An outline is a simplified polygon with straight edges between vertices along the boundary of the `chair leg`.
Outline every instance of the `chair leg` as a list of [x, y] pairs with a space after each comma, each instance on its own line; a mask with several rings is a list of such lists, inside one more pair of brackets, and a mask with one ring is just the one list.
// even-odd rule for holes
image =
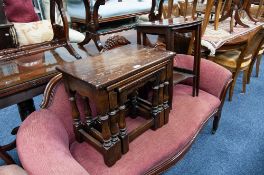
[[14, 164], [15, 164], [14, 160], [12, 158], [6, 151], [2, 150], [1, 145], [0, 147], [0, 158], [4, 160], [4, 161], [7, 165]]
[[238, 70], [237, 72], [233, 73], [233, 81], [230, 88], [229, 93], [229, 101], [232, 101], [232, 98], [234, 89], [236, 82], [239, 72]]
[[245, 93], [246, 91], [246, 86], [248, 78], [247, 78], [249, 70], [250, 69], [247, 69], [243, 71], [243, 87], [242, 92]]
[[247, 80], [247, 84], [251, 83], [250, 82], [252, 71], [255, 63], [257, 59], [258, 58], [256, 58], [252, 60], [250, 64], [249, 70], [248, 71]]
[[218, 111], [216, 115], [214, 117], [213, 123], [212, 134], [215, 134], [218, 128], [220, 119], [221, 119], [221, 111]]
[[262, 55], [258, 55], [256, 61], [257, 59], [256, 64], [256, 77], [260, 76], [259, 75], [260, 62], [261, 62]]

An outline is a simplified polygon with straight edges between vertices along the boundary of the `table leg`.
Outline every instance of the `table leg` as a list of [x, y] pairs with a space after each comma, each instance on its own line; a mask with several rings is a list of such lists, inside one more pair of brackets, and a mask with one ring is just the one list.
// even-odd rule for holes
[[79, 131], [81, 127], [82, 123], [81, 124], [80, 114], [76, 101], [76, 93], [70, 90], [68, 90], [69, 95], [69, 99], [71, 106], [72, 110], [71, 114], [72, 113], [73, 126], [76, 140], [79, 142], [82, 142], [83, 140], [80, 132]]
[[160, 117], [159, 113], [160, 115], [159, 108], [159, 96], [160, 80], [160, 75], [158, 74], [155, 82], [154, 83], [153, 87], [152, 88], [153, 93], [152, 98], [152, 107], [151, 114], [154, 120], [154, 124], [153, 129], [155, 130], [161, 127], [160, 124]]
[[21, 102], [17, 104], [19, 113], [20, 115], [21, 120], [24, 121], [26, 117], [30, 114], [35, 111], [35, 107], [33, 99], [28, 99], [28, 100]]
[[146, 33], [143, 33], [143, 45], [146, 46], [147, 44], [147, 38]]
[[196, 69], [196, 77], [195, 75], [196, 81], [196, 88], [195, 86], [196, 93], [195, 93], [197, 97], [199, 95], [199, 91], [200, 79], [200, 70], [201, 54], [201, 31], [202, 33], [201, 29], [201, 25], [198, 25], [197, 27], [195, 39], [196, 43], [196, 49], [197, 49], [195, 54], [196, 56], [195, 63], [196, 61], [195, 65]]
[[117, 97], [117, 93], [115, 92], [110, 92], [109, 95], [109, 106], [110, 110], [109, 114], [110, 120], [110, 128], [112, 136], [111, 139], [113, 144], [115, 155], [118, 161], [120, 159], [122, 155], [121, 146], [121, 142], [118, 136], [119, 136], [118, 117], [118, 112]]
[[125, 113], [126, 109], [125, 103], [127, 99], [127, 94], [124, 92], [120, 94], [119, 99], [119, 123], [118, 123], [120, 131], [119, 135], [121, 139], [122, 149], [122, 153], [124, 154], [128, 152], [129, 150], [129, 140], [127, 132], [125, 117]]
[[165, 115], [164, 108], [164, 84], [166, 73], [164, 69], [161, 73], [160, 77], [159, 92], [158, 107], [160, 117], [159, 117], [160, 119], [159, 124], [161, 128], [165, 123], [165, 117], [164, 113]]
[[141, 45], [141, 31], [140, 33], [137, 29], [137, 44]]
[[[166, 50], [170, 50], [171, 52], [171, 41], [172, 39], [170, 37], [170, 30], [167, 30], [166, 34], [165, 35]], [[174, 40], [174, 39], [173, 38], [173, 40]]]
[[116, 155], [115, 154], [115, 146], [112, 140], [112, 136], [110, 128], [110, 124], [111, 120], [108, 114], [109, 111], [108, 94], [104, 93], [99, 93], [98, 96], [100, 98], [96, 99], [96, 108], [97, 114], [101, 122], [102, 131], [101, 132], [103, 139], [102, 147], [102, 151], [104, 159], [105, 164], [110, 167], [110, 166], [114, 165], [117, 160], [118, 160], [118, 156]]

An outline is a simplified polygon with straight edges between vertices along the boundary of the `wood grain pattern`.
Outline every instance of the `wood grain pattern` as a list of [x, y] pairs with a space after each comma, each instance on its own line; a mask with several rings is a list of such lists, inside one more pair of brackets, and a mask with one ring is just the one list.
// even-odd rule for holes
[[161, 52], [157, 49], [153, 48], [144, 48], [143, 46], [133, 45], [129, 45], [118, 48], [102, 54], [91, 59], [84, 59], [76, 61], [72, 63], [65, 63], [57, 67], [57, 70], [72, 76], [80, 80], [88, 83], [92, 88], [99, 89], [105, 88], [105, 87], [118, 82], [122, 80], [140, 72], [143, 65], [144, 65], [144, 69], [149, 68], [155, 65], [160, 63], [175, 54], [171, 52]]

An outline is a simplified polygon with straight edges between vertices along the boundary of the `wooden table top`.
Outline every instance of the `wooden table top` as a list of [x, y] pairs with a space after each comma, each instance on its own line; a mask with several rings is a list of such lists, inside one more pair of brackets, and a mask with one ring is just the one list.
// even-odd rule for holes
[[254, 34], [254, 33], [263, 28], [263, 23], [258, 22], [256, 25], [252, 22], [250, 21], [246, 23], [251, 27], [247, 28], [237, 25], [233, 30], [235, 31], [232, 33], [230, 33], [230, 22], [229, 20], [225, 20], [219, 24], [219, 29], [216, 31], [214, 30], [212, 25], [208, 25], [206, 29], [205, 33], [202, 38], [202, 46], [210, 50], [212, 55], [215, 54], [216, 50], [222, 50], [224, 46], [225, 48], [232, 44], [232, 45], [241, 43], [242, 42], [248, 39], [250, 35]]
[[[71, 62], [77, 59], [71, 56], [65, 48], [58, 48], [58, 49], [41, 53], [34, 55], [22, 57], [9, 61], [0, 61], [0, 98], [16, 92], [42, 84], [47, 83], [46, 81], [49, 81], [50, 78], [57, 74], [57, 72], [55, 69], [56, 66], [65, 62]], [[73, 44], [74, 47], [83, 58], [90, 56], [82, 50], [78, 49], [77, 45]]]
[[188, 18], [180, 17], [176, 17], [178, 18], [173, 18], [163, 19], [155, 21], [149, 22], [143, 22], [136, 25], [138, 27], [169, 27], [185, 26], [187, 25], [200, 23], [204, 20], [202, 18], [198, 18], [194, 20], [193, 18]]
[[175, 55], [175, 52], [165, 51], [153, 48], [149, 48], [139, 45], [132, 44], [126, 46], [120, 47], [89, 59], [83, 59], [70, 63], [64, 63], [58, 66], [57, 65], [57, 70], [61, 72], [65, 73], [75, 78], [85, 82], [93, 88], [98, 89], [104, 88], [108, 86], [131, 76], [141, 71], [150, 67], [158, 64], [167, 60]]

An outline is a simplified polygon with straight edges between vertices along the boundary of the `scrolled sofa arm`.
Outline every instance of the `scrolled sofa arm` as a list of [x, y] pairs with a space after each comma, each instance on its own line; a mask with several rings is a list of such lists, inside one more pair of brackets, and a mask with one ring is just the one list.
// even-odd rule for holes
[[[221, 99], [221, 94], [222, 96], [223, 91], [226, 87], [232, 80], [232, 74], [230, 71], [223, 67], [211, 61], [205, 59], [201, 59], [200, 72], [200, 89], [205, 91]], [[190, 55], [179, 54], [178, 53], [174, 59], [174, 66], [180, 67], [193, 70], [193, 61], [194, 57]], [[188, 80], [183, 83], [186, 84], [190, 85], [192, 84], [192, 80]]]
[[90, 175], [72, 156], [69, 149], [69, 141], [68, 134], [60, 120], [49, 110], [42, 109], [42, 110], [33, 113], [24, 121], [19, 129], [17, 136], [17, 148], [20, 159], [23, 166], [28, 173], [32, 175]]

